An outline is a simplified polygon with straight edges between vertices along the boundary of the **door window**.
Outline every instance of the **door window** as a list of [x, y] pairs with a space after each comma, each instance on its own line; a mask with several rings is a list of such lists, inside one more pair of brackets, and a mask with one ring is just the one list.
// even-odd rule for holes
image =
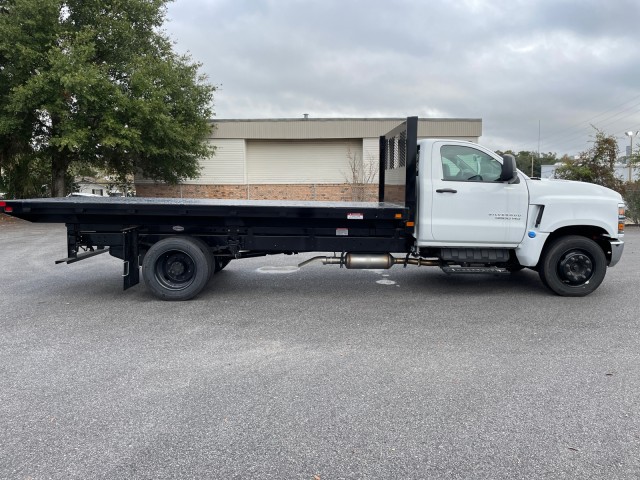
[[441, 157], [443, 176], [443, 180], [451, 181], [490, 182], [499, 181], [502, 167], [501, 163], [489, 155], [481, 151], [471, 147], [455, 145], [443, 145], [441, 148]]

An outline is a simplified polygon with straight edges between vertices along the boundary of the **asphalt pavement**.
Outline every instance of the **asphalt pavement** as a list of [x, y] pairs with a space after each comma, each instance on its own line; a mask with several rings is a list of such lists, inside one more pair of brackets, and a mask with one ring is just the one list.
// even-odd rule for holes
[[122, 262], [106, 254], [71, 265], [54, 265], [54, 260], [66, 256], [64, 226], [1, 222], [0, 227], [0, 479], [156, 479], [189, 478], [238, 479], [640, 479], [640, 230], [629, 227], [622, 263], [608, 271], [601, 288], [586, 298], [561, 298], [550, 293], [529, 269], [510, 276], [474, 275], [449, 276], [432, 267], [395, 267], [387, 271], [354, 271], [315, 264], [297, 270], [296, 264], [312, 255], [266, 257], [235, 261], [213, 278], [205, 291], [189, 302], [161, 302], [142, 285], [122, 292]]

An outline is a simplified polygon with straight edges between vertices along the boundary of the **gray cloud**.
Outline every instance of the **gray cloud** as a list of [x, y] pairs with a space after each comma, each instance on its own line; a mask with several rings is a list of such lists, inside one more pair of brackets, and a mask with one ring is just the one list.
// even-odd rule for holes
[[[640, 107], [631, 108], [638, 93], [640, 61], [636, 23], [640, 17], [640, 2], [628, 0], [607, 1], [539, 0], [501, 1], [349, 0], [179, 0], [169, 6], [167, 30], [181, 52], [189, 51], [213, 83], [222, 85], [215, 99], [218, 118], [300, 117], [304, 112], [316, 117], [357, 116], [447, 116], [484, 118], [483, 143], [494, 148], [537, 149], [539, 121], [541, 126], [541, 150], [572, 154], [587, 148], [592, 122], [607, 132], [621, 136], [621, 146], [626, 145], [625, 130], [640, 128]], [[598, 114], [610, 110], [610, 117]]]

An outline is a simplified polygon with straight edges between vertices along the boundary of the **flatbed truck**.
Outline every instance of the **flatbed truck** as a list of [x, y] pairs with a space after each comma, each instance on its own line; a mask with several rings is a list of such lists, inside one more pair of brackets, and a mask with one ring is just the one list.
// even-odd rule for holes
[[585, 296], [599, 287], [608, 269], [620, 261], [624, 246], [624, 203], [619, 193], [597, 185], [568, 181], [532, 179], [517, 169], [512, 155], [501, 156], [475, 143], [449, 139], [417, 139], [418, 117], [411, 117], [380, 139], [379, 202], [309, 202], [236, 200], [78, 197], [0, 201], [0, 212], [33, 222], [66, 223], [67, 233], [67, 257], [56, 262], [69, 264], [106, 252], [123, 261], [124, 290], [139, 284], [141, 271], [148, 289], [162, 300], [189, 300], [201, 292], [212, 275], [221, 270], [232, 260], [276, 254], [295, 254], [303, 252], [340, 252], [308, 260], [337, 265], [350, 269], [383, 269], [398, 265], [435, 266], [450, 274], [475, 273], [509, 274], [526, 267], [537, 271], [544, 286], [561, 296]]

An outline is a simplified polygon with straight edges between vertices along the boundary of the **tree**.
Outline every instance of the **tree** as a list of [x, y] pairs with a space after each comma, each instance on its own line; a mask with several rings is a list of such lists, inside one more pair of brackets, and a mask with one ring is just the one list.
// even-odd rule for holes
[[21, 154], [12, 156], [11, 161], [6, 161], [0, 173], [0, 191], [6, 194], [8, 198], [32, 198], [49, 196], [50, 192], [50, 166], [40, 158]]
[[617, 140], [614, 135], [607, 135], [602, 131], [596, 128], [596, 132], [592, 147], [586, 151], [581, 153], [577, 159], [573, 160], [567, 159], [564, 164], [556, 169], [555, 174], [556, 178], [575, 180], [598, 184], [612, 189], [622, 193], [624, 190], [623, 181], [615, 176], [615, 165], [619, 152]]
[[369, 161], [366, 162], [349, 148], [347, 153], [348, 165], [348, 171], [345, 177], [347, 183], [351, 189], [351, 201], [373, 201], [377, 199], [374, 196], [375, 192], [371, 188], [377, 173], [377, 165], [370, 156]]
[[214, 89], [198, 71], [200, 65], [173, 52], [171, 41], [160, 29], [165, 19], [167, 0], [0, 0], [0, 168], [8, 167], [17, 158], [28, 159], [31, 165], [44, 161], [51, 169], [51, 195], [60, 197], [67, 192], [65, 178], [72, 166], [86, 164], [122, 179], [139, 172], [149, 178], [174, 183], [199, 175], [199, 157], [211, 155], [212, 149], [204, 141], [210, 130], [211, 105]]
[[626, 185], [624, 198], [627, 206], [626, 213], [627, 218], [628, 218], [636, 224], [640, 224], [640, 181], [636, 181]]

